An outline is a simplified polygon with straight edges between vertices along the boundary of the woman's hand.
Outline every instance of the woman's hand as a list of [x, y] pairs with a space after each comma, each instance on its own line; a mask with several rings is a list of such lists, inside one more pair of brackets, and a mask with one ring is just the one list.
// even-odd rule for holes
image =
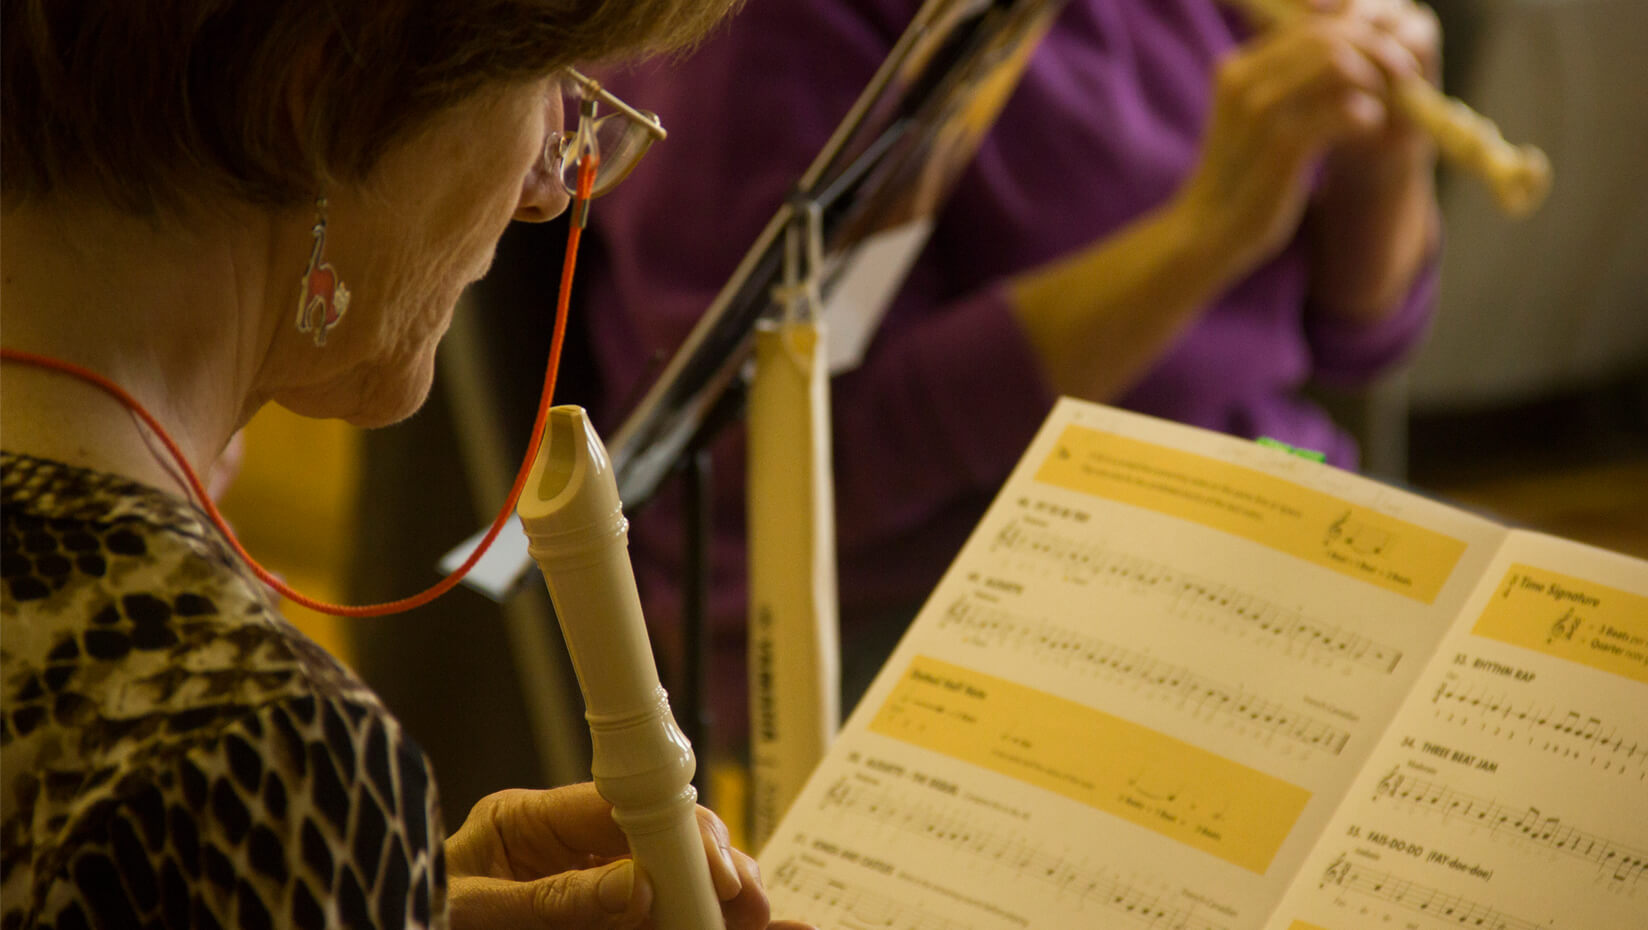
[[1407, 156], [1416, 134], [1392, 115], [1386, 104], [1391, 86], [1435, 66], [1435, 21], [1406, 0], [1346, 0], [1319, 4], [1332, 10], [1304, 15], [1248, 43], [1222, 63], [1217, 73], [1212, 110], [1199, 162], [1173, 204], [1192, 228], [1203, 230], [1231, 264], [1225, 271], [1235, 279], [1274, 255], [1292, 238], [1308, 205], [1315, 168], [1323, 157], [1341, 150], [1362, 167], [1398, 151]]
[[[1410, 55], [1415, 66], [1413, 74], [1433, 84], [1439, 81], [1441, 69], [1441, 31], [1439, 22], [1431, 8], [1405, 0], [1327, 0], [1340, 16], [1360, 21], [1382, 32]], [[1391, 114], [1381, 131], [1366, 137], [1347, 140], [1329, 153], [1330, 171], [1335, 169], [1335, 163], [1344, 165], [1355, 176], [1366, 177], [1369, 173], [1380, 176], [1409, 168], [1414, 158], [1434, 158], [1434, 143], [1419, 126], [1397, 114]], [[1409, 71], [1391, 72], [1390, 77], [1409, 76]]]
[[[1311, 307], [1349, 321], [1377, 322], [1402, 305], [1417, 275], [1435, 253], [1442, 225], [1434, 191], [1436, 156], [1434, 141], [1413, 122], [1393, 114], [1378, 132], [1346, 140], [1329, 152], [1324, 162], [1321, 181], [1310, 210], [1309, 232], [1312, 251]], [[1391, 38], [1417, 61], [1417, 78], [1410, 74], [1404, 79], [1437, 81], [1440, 71], [1440, 27], [1430, 9], [1405, 0], [1343, 0], [1343, 16], [1359, 18]]]
[[[481, 799], [446, 845], [451, 924], [454, 928], [602, 930], [649, 928], [652, 886], [628, 857], [627, 842], [611, 816], [611, 807], [589, 783], [555, 789], [502, 791]], [[713, 883], [722, 902], [727, 930], [762, 930], [769, 927], [769, 907], [755, 860], [731, 847], [727, 828], [714, 814], [700, 806], [698, 816]], [[808, 930], [804, 925], [780, 921], [772, 930]]]

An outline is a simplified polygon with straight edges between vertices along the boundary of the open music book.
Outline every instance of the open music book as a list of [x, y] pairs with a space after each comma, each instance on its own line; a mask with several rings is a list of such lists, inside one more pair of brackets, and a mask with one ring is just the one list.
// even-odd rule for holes
[[1267, 446], [1068, 399], [1054, 411], [759, 858], [779, 917], [801, 917], [830, 929], [1139, 928], [1321, 930], [1474, 928], [1596, 930], [1648, 927], [1648, 562], [1500, 524]]

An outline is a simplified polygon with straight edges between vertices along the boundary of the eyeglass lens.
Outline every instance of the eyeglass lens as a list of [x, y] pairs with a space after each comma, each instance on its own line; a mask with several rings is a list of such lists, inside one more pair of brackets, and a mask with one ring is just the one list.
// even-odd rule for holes
[[[654, 135], [644, 126], [622, 113], [598, 114], [588, 128], [593, 132], [599, 160], [591, 196], [597, 196], [609, 190], [625, 178], [654, 141]], [[576, 191], [580, 152], [576, 144], [569, 144], [563, 149], [558, 167], [561, 181], [568, 191]], [[574, 138], [582, 119], [579, 108], [584, 100], [575, 87], [570, 87], [563, 95], [563, 121], [568, 124], [566, 131]]]

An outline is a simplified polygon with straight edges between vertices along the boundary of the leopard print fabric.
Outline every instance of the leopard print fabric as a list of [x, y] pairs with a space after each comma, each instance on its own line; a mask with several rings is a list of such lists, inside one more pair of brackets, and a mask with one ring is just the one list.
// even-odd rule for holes
[[0, 928], [269, 927], [446, 927], [444, 860], [436, 795], [426, 758], [365, 686], [280, 617], [216, 532], [183, 502], [118, 477], [0, 452], [0, 694]]

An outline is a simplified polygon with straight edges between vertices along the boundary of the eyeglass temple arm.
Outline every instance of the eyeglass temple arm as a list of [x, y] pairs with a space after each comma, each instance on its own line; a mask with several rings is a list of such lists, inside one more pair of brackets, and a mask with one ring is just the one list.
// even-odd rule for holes
[[592, 94], [595, 98], [619, 111], [632, 120], [644, 126], [659, 142], [668, 136], [657, 115], [641, 111], [629, 105], [606, 89], [599, 81], [584, 75], [575, 69], [569, 68], [568, 73], [586, 94]]

